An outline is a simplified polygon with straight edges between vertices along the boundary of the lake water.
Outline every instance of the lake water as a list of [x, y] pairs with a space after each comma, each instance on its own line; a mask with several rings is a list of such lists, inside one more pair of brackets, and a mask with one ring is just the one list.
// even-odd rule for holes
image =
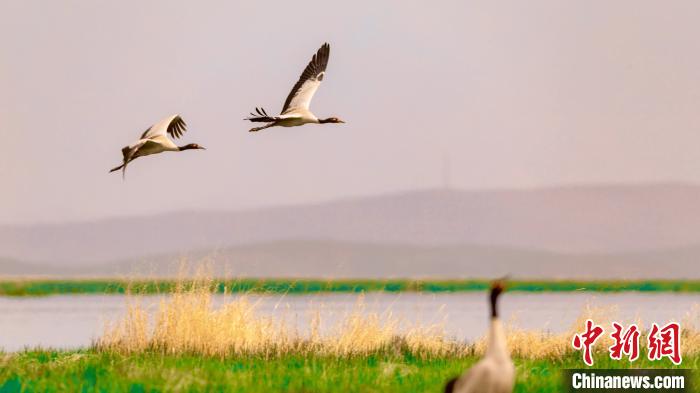
[[[0, 350], [13, 351], [40, 346], [65, 349], [89, 346], [102, 332], [106, 321], [117, 319], [125, 313], [126, 299], [122, 295], [66, 295], [45, 297], [0, 297]], [[665, 323], [671, 320], [682, 321], [690, 315], [697, 321], [700, 317], [700, 298], [697, 294], [641, 293], [604, 294], [576, 292], [572, 293], [541, 293], [537, 294], [507, 293], [501, 299], [502, 317], [516, 326], [526, 329], [541, 330], [555, 333], [566, 331], [579, 316], [587, 305], [615, 308], [617, 319], [622, 322], [635, 321]], [[450, 294], [404, 293], [397, 294], [371, 293], [364, 297], [364, 312], [390, 313], [407, 324], [418, 323], [423, 325], [442, 324], [447, 334], [465, 341], [475, 340], [484, 334], [487, 323], [487, 304], [485, 293], [454, 293]], [[320, 313], [322, 334], [357, 306], [358, 294], [314, 294], [310, 295], [246, 295], [256, 304], [260, 315], [272, 315], [282, 318], [301, 332], [307, 332], [312, 313]], [[142, 304], [154, 308], [161, 298], [157, 296], [143, 297]], [[221, 296], [216, 296], [215, 306], [229, 300]]]

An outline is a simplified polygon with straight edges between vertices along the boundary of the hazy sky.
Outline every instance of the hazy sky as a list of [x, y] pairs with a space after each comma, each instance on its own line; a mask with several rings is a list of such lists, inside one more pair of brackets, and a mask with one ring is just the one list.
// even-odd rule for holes
[[[89, 219], [184, 209], [217, 208], [236, 209], [440, 186], [444, 157], [450, 157], [453, 186], [466, 189], [535, 187], [561, 184], [668, 181], [700, 182], [700, 1], [489, 1], [303, 2], [47, 1], [3, 0], [0, 7], [0, 223]], [[326, 40], [332, 45], [328, 73], [311, 106], [317, 116], [341, 116], [348, 124], [269, 129], [252, 135], [242, 118], [256, 105], [276, 113], [313, 52]], [[180, 144], [198, 142], [209, 149], [141, 158], [130, 165], [126, 181], [106, 171], [121, 162], [120, 147], [134, 141], [145, 128], [171, 113], [180, 113], [190, 125]]]

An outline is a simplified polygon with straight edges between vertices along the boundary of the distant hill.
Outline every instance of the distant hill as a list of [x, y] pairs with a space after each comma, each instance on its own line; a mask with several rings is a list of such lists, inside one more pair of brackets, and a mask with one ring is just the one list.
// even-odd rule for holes
[[139, 258], [131, 260], [43, 267], [36, 264], [24, 264], [17, 262], [7, 265], [0, 261], [0, 275], [41, 275], [70, 277], [81, 276], [142, 276], [151, 277], [176, 276], [183, 265], [192, 269], [208, 262], [212, 274], [221, 277], [352, 278], [488, 278], [510, 275], [515, 278], [644, 279], [700, 279], [700, 270], [697, 263], [700, 247], [631, 254], [597, 254], [573, 255], [539, 251], [467, 245], [437, 246], [385, 245], [335, 242], [331, 241], [283, 241], [277, 242], [240, 246], [214, 251], [201, 251]]
[[[14, 261], [12, 266], [34, 263], [50, 270], [112, 273], [152, 262], [159, 272], [178, 255], [202, 256], [218, 252], [217, 265], [225, 260], [247, 275], [360, 276], [458, 275], [462, 276], [499, 274], [505, 272], [533, 277], [575, 275], [604, 275], [641, 274], [700, 275], [699, 269], [691, 265], [700, 255], [700, 219], [700, 186], [660, 184], [656, 185], [567, 187], [530, 190], [466, 191], [442, 190], [420, 191], [335, 201], [313, 205], [291, 206], [247, 211], [189, 212], [60, 224], [0, 227], [0, 256]], [[0, 261], [0, 275], [11, 266]], [[633, 272], [641, 268], [651, 269], [647, 273]]]

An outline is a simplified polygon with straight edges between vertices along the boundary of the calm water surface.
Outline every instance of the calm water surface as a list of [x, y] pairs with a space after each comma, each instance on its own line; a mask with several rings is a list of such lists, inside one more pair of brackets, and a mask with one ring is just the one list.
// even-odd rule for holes
[[[73, 348], [86, 347], [103, 332], [105, 322], [117, 319], [125, 313], [126, 298], [118, 295], [64, 295], [34, 298], [30, 297], [20, 298], [0, 297], [0, 350], [13, 351], [34, 347]], [[580, 293], [554, 293], [534, 294], [508, 293], [502, 298], [501, 305], [503, 318], [521, 328], [543, 330], [556, 333], [567, 330], [587, 305], [609, 307], [614, 306], [619, 321], [664, 322], [672, 320], [683, 321], [691, 312], [696, 321], [700, 312], [700, 297], [696, 294], [642, 294], [636, 293], [614, 294]], [[442, 324], [448, 335], [463, 340], [473, 340], [482, 336], [487, 325], [487, 306], [485, 293], [432, 294], [408, 293], [395, 294], [375, 293], [365, 295], [363, 313], [388, 313], [401, 320], [404, 327], [416, 323], [423, 325]], [[247, 295], [256, 304], [259, 314], [284, 318], [285, 322], [302, 333], [308, 331], [309, 321], [317, 311], [321, 317], [321, 334], [327, 332], [342, 318], [357, 307], [358, 294], [314, 294], [310, 295]], [[146, 296], [141, 304], [155, 308], [161, 296]], [[215, 307], [230, 299], [218, 295], [215, 299]]]

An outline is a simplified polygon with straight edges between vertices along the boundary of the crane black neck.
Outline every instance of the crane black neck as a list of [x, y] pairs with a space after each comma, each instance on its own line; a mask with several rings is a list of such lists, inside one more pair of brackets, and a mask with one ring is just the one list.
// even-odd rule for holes
[[331, 118], [321, 119], [318, 120], [319, 124], [336, 123], [342, 123], [342, 121], [335, 117], [329, 117]]
[[194, 149], [199, 149], [200, 147], [196, 144], [187, 144], [189, 145], [180, 146], [178, 147], [179, 151], [189, 150]]
[[497, 301], [500, 294], [501, 294], [502, 290], [500, 287], [493, 287], [495, 288], [491, 288], [490, 295], [490, 304], [491, 318], [493, 319], [498, 318], [498, 305]]

